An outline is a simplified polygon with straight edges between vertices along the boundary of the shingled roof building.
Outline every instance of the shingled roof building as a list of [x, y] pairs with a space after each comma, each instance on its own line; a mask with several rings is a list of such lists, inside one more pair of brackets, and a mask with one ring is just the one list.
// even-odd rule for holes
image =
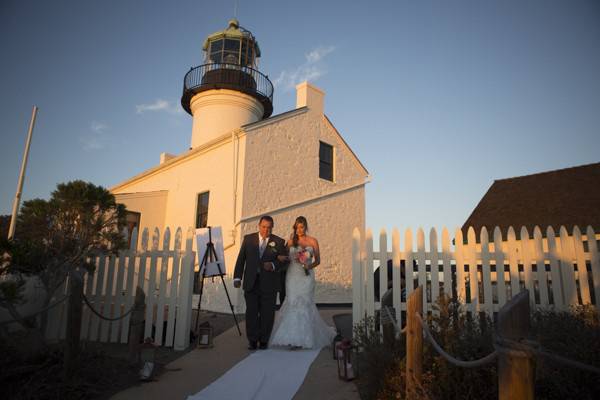
[[596, 233], [600, 233], [600, 162], [580, 166], [494, 181], [492, 185], [463, 225], [462, 230], [465, 236], [469, 227], [473, 226], [478, 237], [481, 229], [484, 225], [491, 234], [496, 226], [500, 227], [504, 238], [509, 227], [514, 227], [518, 238], [521, 226], [525, 226], [530, 234], [536, 225], [540, 227], [545, 237], [547, 227], [552, 226], [556, 233], [564, 225], [570, 234], [575, 224], [584, 232], [590, 224]]

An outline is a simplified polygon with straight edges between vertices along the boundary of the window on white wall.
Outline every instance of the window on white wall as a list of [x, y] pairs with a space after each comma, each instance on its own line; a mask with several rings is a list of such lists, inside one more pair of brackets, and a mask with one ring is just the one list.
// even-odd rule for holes
[[[139, 238], [141, 235], [140, 231], [139, 233], [141, 217], [141, 213], [132, 211], [126, 211], [126, 217], [125, 215], [127, 229], [128, 233], [127, 242], [129, 248], [131, 248], [132, 242], [131, 244], [133, 230], [137, 227], [138, 233]], [[133, 242], [134, 248], [137, 247], [137, 240], [135, 244]]]
[[196, 228], [203, 228], [207, 226], [208, 217], [209, 191], [198, 194], [197, 202], [196, 223]]
[[333, 146], [326, 143], [319, 141], [319, 177], [326, 180], [333, 181], [334, 179], [334, 173], [333, 169], [334, 161], [334, 151]]

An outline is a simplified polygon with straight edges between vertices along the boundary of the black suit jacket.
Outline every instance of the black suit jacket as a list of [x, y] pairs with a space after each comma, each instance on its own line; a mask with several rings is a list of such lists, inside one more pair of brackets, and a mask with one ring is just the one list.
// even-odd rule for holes
[[[253, 288], [259, 273], [261, 274], [260, 283], [260, 289], [269, 292], [275, 292], [280, 290], [281, 282], [280, 273], [287, 268], [287, 263], [278, 262], [277, 256], [282, 255], [287, 255], [287, 249], [283, 239], [275, 235], [271, 234], [264, 252], [262, 258], [259, 257], [259, 233], [257, 232], [245, 236], [242, 243], [237, 259], [234, 272], [234, 279], [243, 279], [243, 290], [247, 291]], [[267, 271], [263, 269], [263, 263], [272, 261], [275, 267], [275, 271]]]

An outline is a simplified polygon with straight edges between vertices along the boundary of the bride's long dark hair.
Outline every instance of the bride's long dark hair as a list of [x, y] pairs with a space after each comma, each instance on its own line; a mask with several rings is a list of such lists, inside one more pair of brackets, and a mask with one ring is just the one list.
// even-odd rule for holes
[[297, 232], [297, 225], [299, 224], [303, 224], [305, 229], [305, 233], [308, 232], [308, 224], [306, 219], [304, 216], [300, 216], [298, 217], [297, 217], [293, 226], [293, 231], [292, 242], [294, 247], [298, 246], [298, 240], [299, 240]]

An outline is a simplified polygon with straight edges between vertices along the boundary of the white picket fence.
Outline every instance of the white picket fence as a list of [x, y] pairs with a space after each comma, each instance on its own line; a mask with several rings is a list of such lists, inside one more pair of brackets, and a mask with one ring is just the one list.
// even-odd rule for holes
[[[188, 229], [185, 240], [185, 248], [182, 249], [183, 233], [181, 228], [177, 228], [172, 247], [170, 228], [165, 229], [160, 247], [160, 231], [155, 227], [150, 244], [148, 228], [143, 230], [140, 249], [136, 249], [137, 237], [137, 228], [132, 232], [131, 249], [120, 251], [118, 255], [96, 257], [93, 261], [96, 266], [95, 272], [84, 275], [84, 294], [99, 313], [108, 318], [118, 318], [130, 310], [134, 303], [136, 287], [142, 288], [146, 296], [144, 337], [154, 337], [154, 345], [172, 347], [176, 350], [182, 350], [188, 347], [192, 310], [192, 297], [195, 253], [192, 249], [194, 230]], [[93, 314], [88, 307], [84, 305], [81, 333], [81, 340], [121, 343], [127, 343], [129, 334], [130, 314], [116, 321], [107, 321]], [[65, 302], [50, 310], [46, 335], [49, 340], [65, 339], [67, 307]], [[59, 298], [67, 294], [68, 280], [55, 296]]]
[[[413, 247], [413, 232], [409, 229], [405, 230], [403, 246], [397, 228], [392, 231], [391, 252], [385, 230], [380, 232], [378, 252], [373, 247], [373, 235], [369, 229], [363, 238], [358, 228], [353, 231], [353, 319], [356, 323], [366, 316], [372, 316], [381, 308], [380, 301], [388, 287], [387, 266], [388, 260], [392, 260], [393, 307], [398, 324], [402, 324], [402, 311], [406, 311], [406, 298], [418, 285], [424, 285], [423, 298], [424, 311], [432, 311], [432, 305], [441, 293], [455, 294], [469, 312], [481, 312], [494, 313], [523, 288], [529, 289], [531, 305], [536, 308], [543, 309], [568, 310], [570, 306], [580, 304], [593, 304], [600, 308], [600, 258], [598, 242], [600, 235], [596, 235], [591, 227], [586, 228], [585, 236], [576, 225], [571, 235], [561, 226], [558, 238], [552, 227], [548, 227], [544, 238], [540, 228], [535, 227], [532, 237], [524, 226], [520, 232], [520, 240], [516, 238], [515, 230], [511, 227], [503, 240], [500, 229], [496, 227], [493, 232], [493, 242], [489, 241], [488, 231], [483, 227], [478, 244], [473, 228], [469, 228], [465, 245], [461, 229], [455, 229], [452, 246], [450, 234], [445, 227], [442, 231], [440, 250], [437, 231], [431, 228], [427, 250], [424, 231], [419, 228], [416, 234], [416, 252]], [[380, 265], [379, 284], [379, 298], [375, 298], [373, 270]]]

